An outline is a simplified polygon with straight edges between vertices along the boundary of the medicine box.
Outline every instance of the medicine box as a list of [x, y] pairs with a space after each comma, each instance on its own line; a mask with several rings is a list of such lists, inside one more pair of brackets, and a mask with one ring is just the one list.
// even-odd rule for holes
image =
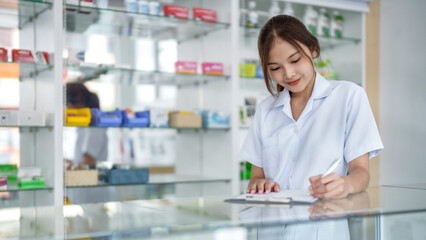
[[66, 125], [69, 126], [89, 126], [89, 125], [91, 121], [91, 113], [90, 108], [82, 108], [80, 109], [66, 109]]
[[208, 75], [219, 75], [217, 76], [223, 75], [223, 64], [221, 63], [202, 63], [202, 70], [203, 74]]
[[12, 51], [12, 61], [14, 62], [31, 63], [35, 63], [32, 53], [30, 50], [14, 49]]
[[3, 48], [0, 48], [0, 61], [6, 61], [4, 62], [8, 61], [8, 53], [7, 49]]
[[17, 165], [11, 164], [1, 164], [0, 167], [0, 177], [7, 177], [7, 179], [10, 183], [10, 181], [15, 181], [17, 180], [17, 176], [18, 170]]
[[136, 169], [115, 169], [107, 170], [105, 174], [105, 181], [110, 184], [130, 184], [143, 183], [147, 183], [149, 180], [149, 169], [147, 168], [140, 168]]
[[150, 127], [159, 128], [165, 128], [169, 126], [169, 118], [168, 111], [164, 109], [150, 109]]
[[[122, 111], [123, 121], [123, 126], [130, 127], [148, 127], [150, 123], [150, 112], [148, 111], [141, 111], [133, 113], [130, 113], [130, 114], [125, 111]], [[129, 115], [133, 115], [131, 116], [129, 118]]]
[[35, 53], [36, 57], [36, 62], [40, 64], [49, 64], [49, 54], [46, 52], [38, 51]]
[[239, 65], [240, 77], [255, 77], [256, 69], [256, 64], [241, 64]]
[[169, 113], [170, 125], [170, 127], [183, 128], [201, 128], [202, 126], [202, 115], [191, 112], [181, 111], [176, 111], [178, 112], [173, 112]]
[[41, 188], [45, 186], [45, 182], [43, 177], [41, 176], [35, 176], [33, 177], [28, 177], [20, 178], [18, 181], [18, 186], [21, 188]]
[[0, 127], [1, 125], [6, 126], [18, 126], [19, 124], [19, 111], [15, 110], [0, 110]]
[[117, 127], [122, 125], [123, 119], [122, 113], [120, 110], [104, 112], [98, 109], [94, 108], [92, 108], [91, 110], [90, 108], [91, 114], [91, 124], [92, 126], [111, 127]]
[[7, 188], [7, 177], [0, 177], [0, 190], [6, 190]]
[[217, 20], [217, 15], [216, 11], [210, 9], [198, 8], [193, 8], [193, 16], [194, 20], [200, 20], [210, 22], [216, 22]]
[[66, 186], [88, 186], [97, 185], [98, 183], [98, 170], [67, 170], [66, 173], [65, 178], [65, 182]]
[[206, 128], [224, 128], [229, 127], [229, 115], [225, 113], [212, 111], [204, 111], [202, 112], [203, 116], [203, 127]]
[[175, 67], [176, 73], [191, 74], [196, 74], [197, 72], [197, 63], [194, 61], [178, 61], [175, 63]]
[[165, 5], [163, 9], [164, 11], [164, 15], [178, 18], [183, 19], [188, 19], [189, 13], [189, 11], [187, 7], [180, 6], [174, 5]]

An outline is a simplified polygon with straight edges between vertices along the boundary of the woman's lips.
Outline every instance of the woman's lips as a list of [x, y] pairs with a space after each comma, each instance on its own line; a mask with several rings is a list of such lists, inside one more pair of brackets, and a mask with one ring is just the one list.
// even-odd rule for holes
[[300, 81], [300, 79], [297, 80], [292, 82], [287, 83], [290, 85], [293, 86], [297, 85]]

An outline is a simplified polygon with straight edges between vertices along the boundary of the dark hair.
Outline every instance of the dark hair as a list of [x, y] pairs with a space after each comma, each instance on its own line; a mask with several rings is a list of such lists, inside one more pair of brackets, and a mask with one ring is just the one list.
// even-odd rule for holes
[[[286, 41], [296, 48], [298, 52], [303, 54], [306, 58], [310, 59], [308, 54], [304, 51], [299, 43], [305, 45], [312, 53], [316, 52], [315, 58], [319, 57], [320, 53], [320, 48], [319, 43], [316, 37], [310, 33], [303, 23], [296, 18], [288, 15], [277, 15], [269, 20], [261, 29], [258, 39], [258, 48], [261, 64], [263, 70], [265, 82], [268, 90], [274, 96], [274, 90], [271, 85], [272, 80], [269, 75], [268, 66], [269, 51], [273, 42], [276, 38], [280, 38]], [[285, 88], [276, 83], [276, 93], [280, 92]], [[311, 59], [312, 66], [315, 65]]]
[[89, 91], [85, 85], [81, 83], [67, 83], [66, 86], [66, 102], [68, 103], [82, 105], [89, 108], [98, 108], [100, 107], [99, 100], [96, 94]]

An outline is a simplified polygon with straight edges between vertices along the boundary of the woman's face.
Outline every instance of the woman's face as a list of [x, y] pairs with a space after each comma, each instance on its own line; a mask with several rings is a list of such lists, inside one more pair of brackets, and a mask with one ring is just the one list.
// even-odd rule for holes
[[269, 52], [268, 67], [269, 72], [273, 80], [280, 85], [293, 93], [300, 93], [304, 91], [308, 85], [315, 78], [315, 73], [311, 62], [312, 58], [312, 54], [306, 46], [300, 43], [299, 44], [308, 55], [310, 59], [306, 58], [303, 54], [298, 52], [296, 48], [286, 41], [276, 37], [272, 44]]

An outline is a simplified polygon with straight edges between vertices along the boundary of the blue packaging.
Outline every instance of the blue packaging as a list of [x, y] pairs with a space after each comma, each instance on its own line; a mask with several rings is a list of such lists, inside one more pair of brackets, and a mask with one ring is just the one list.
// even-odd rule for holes
[[203, 128], [224, 128], [229, 127], [229, 115], [224, 113], [211, 111], [201, 111], [201, 113], [203, 117]]
[[105, 175], [105, 181], [110, 184], [130, 184], [143, 183], [147, 183], [149, 180], [149, 169], [147, 168], [140, 168], [136, 169], [116, 169], [106, 170]]
[[132, 118], [129, 118], [126, 111], [122, 111], [123, 121], [123, 126], [130, 127], [148, 127], [150, 124], [150, 113], [148, 110], [146, 111], [135, 112], [134, 116], [136, 117]]
[[100, 111], [99, 109], [93, 108], [91, 109], [90, 109], [92, 117], [91, 116], [91, 121], [90, 125], [94, 126], [105, 127], [117, 127], [122, 125], [123, 118], [120, 110], [113, 111], [107, 112]]
[[255, 75], [256, 78], [264, 78], [264, 76], [263, 71], [261, 66], [256, 66], [256, 70]]

